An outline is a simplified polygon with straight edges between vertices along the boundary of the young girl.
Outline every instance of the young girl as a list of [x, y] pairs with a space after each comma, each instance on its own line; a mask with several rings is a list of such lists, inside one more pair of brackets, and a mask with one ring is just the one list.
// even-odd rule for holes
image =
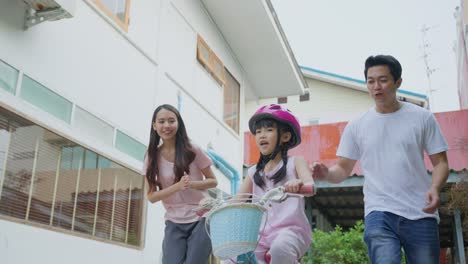
[[211, 168], [212, 162], [199, 147], [191, 143], [187, 135], [184, 123], [178, 111], [173, 106], [165, 104], [156, 108], [152, 118], [150, 140], [145, 160], [145, 168], [148, 200], [153, 203], [161, 201], [166, 209], [165, 218], [165, 231], [163, 243], [163, 264], [198, 264], [207, 263], [211, 252], [211, 242], [205, 230], [205, 219], [198, 216], [192, 211], [202, 199], [208, 196], [206, 189], [215, 187], [217, 182]]
[[[256, 145], [260, 152], [260, 158], [257, 164], [248, 170], [248, 175], [240, 188], [239, 193], [251, 193], [256, 197], [260, 197], [269, 190], [278, 186], [284, 186], [287, 192], [297, 193], [304, 184], [313, 184], [313, 178], [306, 162], [303, 157], [287, 156], [288, 150], [298, 145], [301, 139], [299, 122], [289, 110], [280, 105], [273, 104], [259, 108], [249, 121], [249, 128], [256, 140]], [[261, 225], [259, 244], [254, 252], [258, 263], [266, 263], [265, 258], [271, 258], [271, 264], [295, 264], [308, 251], [311, 241], [311, 228], [305, 213], [304, 198], [291, 197], [280, 203], [271, 202], [267, 207], [268, 213], [267, 221]]]

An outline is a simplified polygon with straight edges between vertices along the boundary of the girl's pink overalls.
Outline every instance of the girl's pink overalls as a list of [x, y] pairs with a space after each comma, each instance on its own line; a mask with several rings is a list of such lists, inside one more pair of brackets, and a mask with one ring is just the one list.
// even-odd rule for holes
[[[307, 252], [311, 243], [312, 230], [305, 214], [305, 205], [304, 198], [290, 197], [281, 203], [272, 202], [266, 203], [267, 212], [264, 216], [262, 221], [260, 233], [260, 240], [255, 252], [256, 259], [259, 264], [267, 263], [265, 260], [265, 255], [268, 250], [271, 257], [271, 264], [296, 264], [301, 257]], [[294, 157], [289, 157], [287, 164], [287, 171], [285, 179], [275, 185], [269, 178], [277, 172], [283, 164], [281, 160], [273, 170], [263, 175], [266, 186], [262, 189], [254, 183], [253, 176], [255, 172], [255, 166], [251, 167], [248, 172], [248, 176], [251, 177], [253, 183], [253, 191], [254, 197], [261, 197], [264, 193], [273, 188], [284, 185], [288, 181], [297, 178], [294, 162]], [[266, 220], [266, 224], [263, 230], [263, 227]]]

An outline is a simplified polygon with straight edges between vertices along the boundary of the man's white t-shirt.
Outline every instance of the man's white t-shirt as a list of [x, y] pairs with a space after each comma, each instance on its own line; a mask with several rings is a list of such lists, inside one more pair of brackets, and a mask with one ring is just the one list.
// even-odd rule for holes
[[402, 103], [401, 108], [396, 112], [385, 114], [378, 113], [373, 107], [359, 118], [349, 123], [344, 130], [337, 153], [338, 156], [354, 160], [359, 160], [365, 177], [363, 190], [364, 192], [365, 216], [374, 210], [390, 212], [414, 220], [426, 217], [433, 217], [438, 219], [438, 214], [427, 214], [421, 210], [427, 205], [425, 195], [431, 185], [432, 180], [425, 167], [423, 151], [430, 155], [446, 151], [448, 146], [434, 117], [430, 111], [409, 103]]

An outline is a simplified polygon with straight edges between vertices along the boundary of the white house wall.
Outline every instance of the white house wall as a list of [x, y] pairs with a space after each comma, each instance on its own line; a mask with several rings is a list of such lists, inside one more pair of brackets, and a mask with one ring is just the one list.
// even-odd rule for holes
[[[130, 12], [130, 29], [128, 33], [129, 38], [134, 42], [138, 44], [138, 47], [142, 49], [150, 58], [157, 62], [159, 61], [158, 56], [160, 37], [159, 33], [161, 21], [160, 22], [162, 2], [161, 0], [154, 0], [150, 1], [131, 1]], [[152, 35], [148, 33], [152, 31]]]
[[142, 251], [118, 246], [63, 233], [43, 229], [28, 225], [20, 225], [16, 223], [3, 220], [0, 220], [0, 257], [1, 263], [8, 264], [49, 263], [65, 263], [69, 264], [98, 263], [155, 263], [146, 258]]
[[229, 69], [234, 76], [240, 83], [242, 80], [243, 72], [237, 61], [225, 40], [224, 36], [220, 34], [217, 27], [204, 7], [201, 1], [185, 0], [173, 0], [171, 5], [183, 15], [188, 24], [192, 25], [193, 29], [205, 39], [210, 47], [222, 61], [225, 66]]
[[[221, 60], [225, 66], [241, 84], [241, 110], [243, 102], [243, 93], [245, 89], [243, 73], [242, 69], [237, 62], [229, 47], [206, 11], [201, 2], [190, 0], [178, 0], [165, 3], [163, 7], [161, 34], [161, 43], [163, 47], [167, 45], [172, 47], [176, 45], [179, 49], [172, 49], [172, 53], [161, 53], [161, 65], [166, 63], [164, 82], [171, 82], [170, 85], [179, 87], [182, 104], [181, 111], [190, 135], [199, 144], [206, 148], [210, 142], [218, 153], [230, 163], [241, 170], [242, 151], [241, 137], [235, 133], [222, 123], [223, 90], [215, 80], [197, 61], [195, 56], [197, 36], [199, 34]], [[169, 46], [160, 50], [168, 50]], [[191, 69], [183, 71], [184, 68]]]
[[[26, 31], [22, 30], [24, 10], [18, 1], [2, 1], [0, 31], [8, 34], [0, 34], [0, 57], [35, 80], [101, 118], [124, 129], [128, 134], [141, 140], [146, 139], [146, 120], [142, 113], [152, 112], [157, 68], [143, 54], [138, 51], [92, 9], [82, 1], [77, 1], [77, 10], [74, 18], [56, 22], [45, 22]], [[4, 25], [5, 21], [9, 21], [11, 25]], [[147, 31], [155, 31], [150, 27]]]
[[310, 119], [317, 117], [320, 124], [347, 121], [348, 121], [358, 116], [363, 112], [369, 109], [373, 105], [373, 101], [367, 92], [363, 92], [320, 81], [306, 78], [310, 91], [310, 101], [299, 102], [299, 96], [290, 100], [293, 108], [298, 113], [307, 113], [309, 117], [303, 116]]
[[[293, 96], [289, 96], [286, 105], [299, 119], [301, 125], [309, 125], [318, 123], [322, 124], [329, 123], [348, 121], [358, 116], [363, 112], [369, 109], [374, 104], [368, 93], [347, 88], [337, 85], [308, 78], [304, 78], [308, 84], [310, 95], [310, 101], [299, 102], [299, 95]], [[256, 101], [249, 101], [246, 105], [246, 116], [250, 117], [259, 107], [268, 104], [277, 103], [277, 98], [270, 98]], [[244, 131], [248, 131], [247, 122], [244, 126]]]
[[[2, 1], [0, 5], [0, 59], [94, 115], [146, 145], [149, 137], [151, 116], [156, 106], [163, 103], [180, 104], [181, 112], [187, 127], [189, 136], [205, 150], [211, 144], [217, 153], [238, 169], [241, 175], [243, 140], [242, 133], [238, 135], [223, 123], [223, 90], [215, 80], [196, 60], [197, 33], [201, 35], [228, 69], [241, 84], [240, 107], [242, 116], [243, 110], [244, 86], [248, 86], [242, 69], [229, 47], [201, 3], [193, 0], [177, 1], [131, 1], [129, 30], [126, 34], [90, 2], [86, 1], [76, 1], [76, 10], [74, 18], [40, 24], [23, 31], [24, 10], [21, 1]], [[159, 204], [148, 204], [145, 223], [144, 242], [141, 248], [131, 248], [55, 231], [7, 220], [0, 220], [0, 262], [8, 264], [27, 263], [126, 263], [159, 263], [164, 226], [164, 208]], [[17, 104], [19, 112], [33, 116], [32, 120], [41, 120], [46, 113], [34, 114], [39, 110], [15, 97], [13, 107]], [[66, 124], [54, 123], [54, 118], [46, 118], [46, 125], [65, 136], [72, 133], [73, 128]], [[230, 184], [226, 178], [220, 178], [220, 186], [225, 192], [230, 193]], [[80, 143], [86, 146], [93, 145], [94, 139], [83, 135]], [[129, 164], [136, 164], [124, 155], [118, 158], [124, 167], [126, 158]], [[112, 153], [104, 149], [97, 149], [111, 157]], [[13, 97], [6, 93], [1, 99]], [[25, 249], [31, 250], [25, 255]]]
[[[229, 130], [229, 129], [223, 126], [216, 120], [210, 117], [210, 115], [199, 105], [194, 102], [191, 98], [184, 94], [182, 94], [182, 100], [183, 104], [181, 109], [181, 113], [184, 117], [184, 121], [187, 129], [190, 133], [191, 137], [197, 139], [196, 143], [200, 145], [204, 148], [206, 148], [210, 145], [228, 162], [233, 166], [238, 167], [242, 166], [242, 155], [237, 154], [242, 150], [240, 142], [236, 138]], [[225, 191], [229, 193], [229, 190], [223, 190]]]
[[[223, 101], [218, 99], [223, 97], [222, 89], [212, 76], [198, 63], [195, 56], [197, 39], [198, 33], [204, 39], [213, 51], [221, 60], [238, 81], [242, 83], [242, 71], [216, 27], [201, 3], [198, 1], [189, 0], [168, 2], [163, 8], [161, 34], [161, 50], [168, 51], [161, 54], [161, 60], [165, 67], [165, 74], [182, 88], [193, 96], [202, 105], [219, 119], [222, 120], [222, 113]], [[245, 88], [241, 86], [241, 91]]]

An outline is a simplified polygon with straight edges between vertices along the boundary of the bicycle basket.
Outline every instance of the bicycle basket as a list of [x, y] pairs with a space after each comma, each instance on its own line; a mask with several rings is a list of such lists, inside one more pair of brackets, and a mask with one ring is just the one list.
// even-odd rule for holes
[[236, 203], [223, 206], [211, 212], [207, 217], [207, 222], [210, 227], [210, 234], [212, 245], [214, 255], [223, 260], [237, 257], [239, 255], [255, 250], [258, 243], [258, 238], [262, 217], [265, 210], [262, 206], [256, 204]]

